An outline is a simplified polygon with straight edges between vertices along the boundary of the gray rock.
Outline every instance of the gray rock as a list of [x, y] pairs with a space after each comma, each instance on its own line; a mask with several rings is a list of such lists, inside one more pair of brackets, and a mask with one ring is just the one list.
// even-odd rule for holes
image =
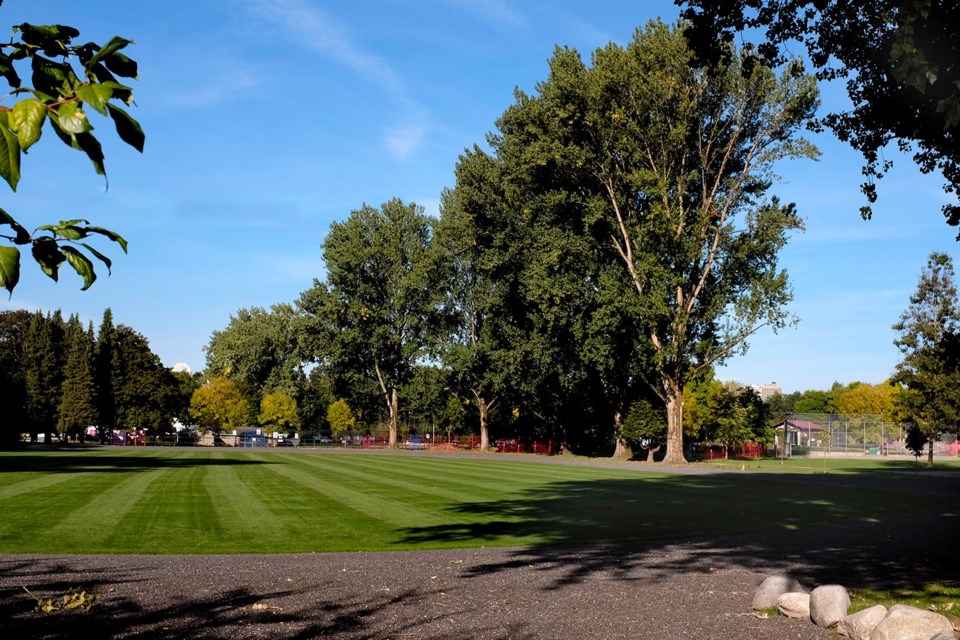
[[871, 632], [887, 614], [887, 608], [882, 605], [875, 605], [875, 606], [844, 617], [837, 625], [836, 631], [841, 635], [851, 638], [853, 640], [869, 640]]
[[792, 618], [805, 619], [810, 619], [810, 594], [798, 592], [792, 592], [783, 594], [778, 598], [777, 605], [778, 610], [781, 614]]
[[826, 628], [832, 627], [841, 621], [846, 616], [850, 603], [849, 593], [842, 585], [824, 585], [813, 589], [810, 594], [810, 616], [812, 621], [819, 626]]
[[792, 592], [804, 592], [805, 590], [796, 579], [782, 575], [774, 575], [766, 577], [756, 590], [751, 607], [755, 610], [763, 610], [777, 605], [779, 597], [785, 593]]
[[880, 622], [870, 635], [870, 640], [930, 640], [942, 633], [948, 638], [954, 638], [953, 628], [949, 620], [943, 615], [909, 606], [897, 604], [891, 607], [886, 616]]

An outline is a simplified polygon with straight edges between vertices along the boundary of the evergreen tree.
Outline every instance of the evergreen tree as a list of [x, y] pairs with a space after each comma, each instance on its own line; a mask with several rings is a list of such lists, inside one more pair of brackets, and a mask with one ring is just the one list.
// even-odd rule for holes
[[102, 321], [100, 325], [95, 348], [95, 372], [97, 405], [99, 421], [99, 427], [98, 432], [101, 443], [106, 442], [108, 435], [117, 427], [116, 421], [114, 369], [114, 346], [116, 339], [116, 330], [113, 323], [112, 309], [107, 308], [104, 312]]
[[38, 433], [45, 433], [45, 443], [51, 443], [53, 434], [57, 427], [57, 412], [63, 379], [61, 361], [63, 334], [63, 321], [59, 309], [55, 314], [44, 316], [39, 311], [35, 314], [27, 332], [27, 345], [25, 355], [25, 407], [28, 429], [34, 442]]
[[960, 417], [960, 309], [952, 260], [947, 254], [933, 252], [921, 274], [916, 292], [910, 297], [910, 305], [893, 329], [899, 334], [894, 343], [905, 357], [896, 367], [892, 380], [903, 387], [896, 397], [896, 404], [911, 433], [907, 443], [919, 454], [917, 444], [926, 439], [929, 445], [928, 466], [933, 466], [933, 445], [946, 430], [956, 430]]
[[32, 320], [33, 315], [24, 310], [0, 312], [0, 405], [3, 409], [0, 416], [0, 445], [18, 442], [21, 432], [26, 430], [27, 421], [25, 411], [26, 398], [25, 375], [27, 332]]
[[58, 409], [57, 428], [61, 436], [85, 438], [86, 429], [97, 423], [96, 390], [96, 383], [94, 375], [94, 339], [92, 323], [88, 331], [84, 331], [78, 316], [72, 315], [67, 324], [64, 338], [66, 357], [63, 375], [62, 391]]

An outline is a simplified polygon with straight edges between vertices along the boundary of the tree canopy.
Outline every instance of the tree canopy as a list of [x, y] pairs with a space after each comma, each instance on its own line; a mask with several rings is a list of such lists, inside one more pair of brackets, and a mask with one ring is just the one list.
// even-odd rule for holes
[[[956, 195], [960, 186], [960, 9], [955, 0], [878, 0], [871, 2], [846, 2], [839, 0], [676, 0], [676, 4], [686, 9], [681, 14], [693, 24], [686, 34], [699, 59], [710, 62], [726, 57], [735, 35], [748, 39], [759, 32], [761, 42], [752, 50], [763, 63], [775, 66], [784, 62], [795, 41], [805, 46], [820, 79], [844, 81], [853, 108], [827, 114], [818, 121], [862, 154], [865, 160], [863, 191], [871, 205], [877, 198], [875, 180], [885, 174], [892, 164], [881, 152], [892, 142], [904, 151], [914, 150], [914, 160], [924, 173], [939, 170], [946, 179], [945, 190]], [[960, 206], [947, 202], [942, 209], [949, 225], [960, 225]], [[869, 203], [860, 210], [867, 219], [872, 213]]]
[[307, 333], [305, 341], [313, 356], [330, 373], [340, 394], [352, 400], [364, 389], [377, 388], [389, 418], [389, 444], [396, 447], [399, 424], [399, 396], [401, 387], [412, 378], [417, 361], [428, 353], [432, 329], [436, 324], [443, 292], [437, 280], [438, 274], [432, 248], [434, 220], [424, 214], [422, 206], [393, 199], [378, 207], [365, 206], [352, 212], [346, 221], [333, 223], [322, 246], [327, 273], [326, 283], [315, 279], [313, 287], [301, 296], [299, 306], [308, 316], [303, 325]]

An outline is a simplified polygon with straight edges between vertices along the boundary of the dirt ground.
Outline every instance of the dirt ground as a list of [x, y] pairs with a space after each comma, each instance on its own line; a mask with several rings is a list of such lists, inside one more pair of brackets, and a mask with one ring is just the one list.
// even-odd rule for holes
[[[759, 619], [749, 609], [755, 588], [766, 575], [789, 572], [810, 587], [837, 582], [851, 588], [888, 588], [930, 581], [957, 581], [960, 556], [960, 483], [953, 477], [915, 483], [914, 490], [944, 494], [945, 512], [922, 518], [889, 517], [879, 521], [630, 547], [552, 548], [509, 548], [402, 552], [265, 555], [161, 556], [139, 555], [0, 555], [0, 626], [3, 638], [247, 638], [522, 639], [559, 638], [736, 640], [746, 638], [832, 639], [834, 635], [809, 623], [778, 617]], [[101, 595], [90, 611], [42, 613], [33, 610], [37, 599], [61, 595], [76, 586]], [[846, 483], [862, 481], [837, 476], [797, 479], [801, 482]]]

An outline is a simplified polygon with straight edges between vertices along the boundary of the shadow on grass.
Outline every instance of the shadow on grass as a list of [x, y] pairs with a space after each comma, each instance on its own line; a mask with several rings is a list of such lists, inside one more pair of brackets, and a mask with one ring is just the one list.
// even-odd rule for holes
[[954, 479], [932, 478], [898, 483], [870, 476], [789, 476], [715, 474], [638, 479], [551, 483], [512, 500], [484, 503], [465, 503], [452, 507], [456, 522], [404, 529], [404, 544], [476, 545], [477, 539], [495, 545], [508, 538], [531, 542], [505, 562], [474, 568], [476, 575], [533, 565], [546, 567], [559, 576], [553, 583], [556, 588], [600, 574], [624, 579], [638, 572], [651, 581], [682, 573], [707, 573], [722, 568], [749, 568], [764, 572], [789, 571], [814, 585], [837, 582], [872, 588], [955, 581], [960, 552], [960, 484]]
[[162, 469], [188, 468], [214, 466], [235, 466], [273, 464], [264, 460], [239, 459], [228, 456], [220, 456], [190, 455], [182, 457], [121, 454], [98, 455], [89, 453], [23, 453], [12, 455], [0, 452], [0, 473], [9, 472], [43, 472], [47, 473], [128, 472]]

